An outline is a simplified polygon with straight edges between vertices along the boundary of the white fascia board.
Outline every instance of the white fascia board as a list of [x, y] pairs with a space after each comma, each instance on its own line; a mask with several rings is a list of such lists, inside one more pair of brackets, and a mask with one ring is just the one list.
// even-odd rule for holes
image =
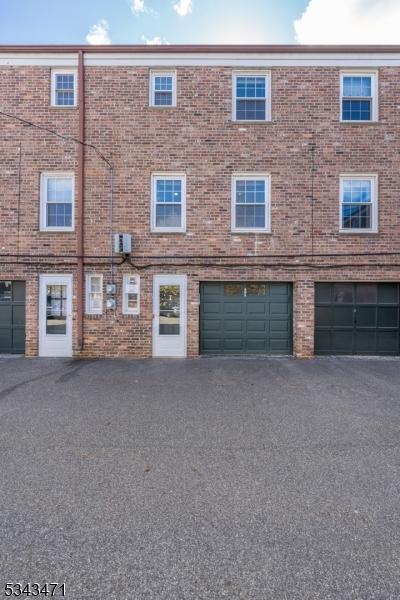
[[17, 53], [0, 53], [0, 66], [39, 66], [62, 67], [78, 67], [78, 55], [74, 53], [68, 53], [64, 54], [56, 53], [49, 54], [41, 53], [29, 53], [25, 54]]
[[[400, 67], [400, 53], [314, 53], [310, 54], [300, 53], [205, 53], [155, 53], [103, 53], [91, 52], [85, 54], [85, 66], [140, 66], [168, 68], [179, 66], [198, 67], [206, 66], [243, 68], [297, 67], [322, 67], [326, 66], [348, 68], [368, 68], [385, 66]], [[27, 66], [76, 67], [78, 63], [78, 53], [25, 53], [0, 53], [0, 66]]]

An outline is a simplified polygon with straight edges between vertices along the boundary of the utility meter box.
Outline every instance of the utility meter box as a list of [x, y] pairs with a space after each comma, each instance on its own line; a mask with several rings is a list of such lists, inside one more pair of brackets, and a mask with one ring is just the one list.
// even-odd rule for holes
[[114, 249], [115, 253], [127, 255], [131, 254], [132, 250], [132, 238], [131, 234], [121, 233], [114, 235]]

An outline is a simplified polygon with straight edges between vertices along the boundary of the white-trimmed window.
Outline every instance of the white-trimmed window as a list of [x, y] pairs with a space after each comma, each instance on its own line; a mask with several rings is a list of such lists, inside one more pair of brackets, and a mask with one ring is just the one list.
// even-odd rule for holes
[[270, 72], [250, 72], [244, 73], [236, 71], [233, 75], [233, 120], [240, 121], [270, 121]]
[[74, 175], [71, 173], [42, 173], [41, 176], [40, 196], [41, 200], [40, 217], [40, 229], [50, 231], [73, 231], [74, 227]]
[[243, 232], [270, 232], [270, 175], [265, 175], [246, 174], [242, 175], [235, 175], [232, 179], [232, 231]]
[[140, 312], [140, 280], [139, 276], [127, 275], [123, 275], [123, 314], [132, 315], [138, 315]]
[[152, 199], [151, 222], [151, 230], [155, 232], [184, 232], [186, 229], [186, 177], [182, 174], [154, 174], [152, 177]]
[[61, 70], [52, 70], [51, 75], [51, 105], [58, 107], [73, 107], [77, 105], [77, 71], [75, 70], [59, 69]]
[[341, 120], [347, 122], [369, 122], [378, 120], [378, 77], [376, 72], [342, 72], [341, 77]]
[[151, 71], [150, 76], [150, 105], [154, 107], [172, 107], [176, 106], [176, 72], [172, 71]]
[[103, 310], [103, 279], [102, 275], [94, 274], [86, 274], [86, 314], [102, 314]]
[[377, 183], [377, 175], [343, 175], [340, 179], [340, 231], [345, 232], [359, 233], [368, 232], [377, 232], [378, 228]]

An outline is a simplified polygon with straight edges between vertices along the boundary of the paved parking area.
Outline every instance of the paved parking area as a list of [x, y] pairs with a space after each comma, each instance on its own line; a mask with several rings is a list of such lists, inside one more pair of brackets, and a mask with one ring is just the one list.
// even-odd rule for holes
[[0, 438], [1, 468], [0, 505], [0, 599], [6, 582], [66, 582], [67, 599], [248, 600], [390, 600], [400, 599], [400, 361], [367, 359], [322, 359], [302, 362], [289, 359], [243, 359], [70, 361], [62, 359], [5, 359], [0, 359]]

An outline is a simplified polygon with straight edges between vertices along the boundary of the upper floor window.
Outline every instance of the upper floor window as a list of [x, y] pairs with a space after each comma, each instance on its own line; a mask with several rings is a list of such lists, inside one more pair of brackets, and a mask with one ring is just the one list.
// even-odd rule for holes
[[103, 292], [103, 280], [102, 275], [92, 274], [86, 274], [86, 314], [102, 314]]
[[240, 232], [255, 232], [259, 231], [270, 232], [270, 176], [264, 176], [244, 175], [242, 176], [234, 176], [232, 184], [232, 230]]
[[233, 120], [244, 121], [266, 121], [270, 120], [270, 77], [269, 73], [235, 73], [233, 77]]
[[140, 313], [140, 279], [138, 276], [128, 275], [123, 275], [123, 314], [136, 314], [136, 315]]
[[74, 205], [74, 175], [69, 173], [45, 173], [41, 175], [41, 197], [40, 226], [41, 230], [62, 231], [73, 231]]
[[152, 220], [151, 227], [152, 231], [169, 232], [184, 232], [186, 228], [186, 181], [184, 175], [160, 175], [152, 176]]
[[341, 231], [350, 232], [377, 232], [377, 176], [341, 176], [340, 187], [340, 227]]
[[151, 72], [150, 96], [150, 102], [151, 106], [160, 107], [169, 107], [176, 106], [176, 72], [155, 72]]
[[77, 87], [76, 82], [77, 78], [77, 74], [75, 70], [53, 70], [51, 76], [52, 80], [51, 91], [51, 102], [52, 106], [63, 107], [74, 107], [77, 103]]
[[355, 121], [368, 122], [377, 120], [377, 73], [349, 73], [341, 73], [341, 121]]

